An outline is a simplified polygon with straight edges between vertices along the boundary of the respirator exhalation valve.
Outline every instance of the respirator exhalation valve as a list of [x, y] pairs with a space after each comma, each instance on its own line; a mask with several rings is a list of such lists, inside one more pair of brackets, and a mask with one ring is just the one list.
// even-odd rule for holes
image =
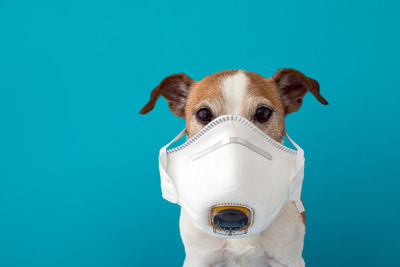
[[242, 206], [234, 205], [223, 205], [219, 206], [215, 206], [211, 208], [210, 217], [210, 222], [213, 227], [213, 231], [218, 234], [231, 236], [236, 235], [246, 234], [251, 223], [252, 218], [252, 214], [251, 210], [246, 207]]

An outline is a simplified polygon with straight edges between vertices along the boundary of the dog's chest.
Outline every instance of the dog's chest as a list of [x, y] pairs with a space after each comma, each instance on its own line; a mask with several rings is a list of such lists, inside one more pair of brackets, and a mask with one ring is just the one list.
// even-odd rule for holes
[[261, 243], [255, 239], [254, 240], [232, 239], [228, 239], [224, 244], [220, 251], [221, 256], [219, 261], [215, 263], [214, 267], [215, 266], [221, 267], [226, 266], [252, 266], [256, 267], [261, 266], [269, 266], [273, 267], [278, 266], [284, 266], [274, 261], [267, 253]]

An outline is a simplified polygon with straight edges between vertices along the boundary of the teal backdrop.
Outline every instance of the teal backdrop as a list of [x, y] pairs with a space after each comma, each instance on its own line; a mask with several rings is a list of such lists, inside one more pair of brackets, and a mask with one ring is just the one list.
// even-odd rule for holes
[[180, 240], [178, 223], [179, 207], [161, 199], [157, 161], [158, 149], [184, 128], [184, 121], [171, 114], [164, 99], [160, 100], [154, 111], [142, 117], [137, 113], [148, 100], [150, 92], [165, 76], [183, 71], [196, 80], [221, 70], [238, 68], [253, 71], [268, 77], [281, 67], [295, 68], [320, 81], [322, 95], [330, 102], [328, 106], [321, 105], [310, 95], [306, 96], [303, 107], [287, 118], [287, 131], [306, 151], [307, 163], [303, 197], [307, 212], [307, 231], [303, 256], [308, 266], [400, 266], [399, 198], [400, 176], [398, 171], [399, 157], [399, 26], [399, 1], [93, 1], [24, 1], [0, 0], [0, 267], [38, 266], [42, 267], [87, 266], [181, 266], [184, 259], [184, 248]]

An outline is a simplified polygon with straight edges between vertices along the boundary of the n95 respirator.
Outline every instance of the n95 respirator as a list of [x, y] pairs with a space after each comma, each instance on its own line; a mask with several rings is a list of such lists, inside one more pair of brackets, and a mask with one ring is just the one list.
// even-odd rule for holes
[[287, 136], [297, 150], [289, 148], [274, 140], [245, 118], [237, 115], [224, 115], [215, 119], [207, 125], [199, 132], [178, 147], [167, 150], [169, 146], [185, 134], [185, 130], [160, 150], [159, 159], [159, 165], [161, 180], [162, 196], [170, 202], [179, 204], [188, 214], [194, 224], [203, 231], [211, 235], [219, 237], [244, 237], [258, 233], [266, 229], [274, 220], [284, 204], [288, 201], [295, 201], [299, 212], [303, 212], [304, 208], [300, 199], [302, 185], [304, 174], [304, 154], [302, 149]]

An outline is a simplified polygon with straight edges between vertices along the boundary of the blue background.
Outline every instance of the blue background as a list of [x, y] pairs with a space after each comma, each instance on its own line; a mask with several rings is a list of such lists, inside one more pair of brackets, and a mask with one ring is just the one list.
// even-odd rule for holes
[[157, 160], [158, 149], [184, 128], [184, 121], [170, 114], [165, 100], [160, 100], [154, 111], [143, 117], [137, 113], [148, 100], [151, 90], [167, 75], [183, 71], [196, 80], [221, 70], [235, 68], [250, 70], [269, 77], [280, 67], [294, 67], [320, 82], [322, 94], [331, 104], [323, 107], [309, 94], [301, 110], [287, 118], [287, 131], [306, 150], [307, 164], [303, 195], [307, 213], [307, 231], [304, 256], [308, 266], [400, 266], [399, 225], [399, 125], [399, 4], [393, 1], [141, 1], [23, 1], [0, 0], [0, 266], [180, 266], [184, 258], [184, 249], [180, 240], [178, 225], [179, 207], [161, 200]]

